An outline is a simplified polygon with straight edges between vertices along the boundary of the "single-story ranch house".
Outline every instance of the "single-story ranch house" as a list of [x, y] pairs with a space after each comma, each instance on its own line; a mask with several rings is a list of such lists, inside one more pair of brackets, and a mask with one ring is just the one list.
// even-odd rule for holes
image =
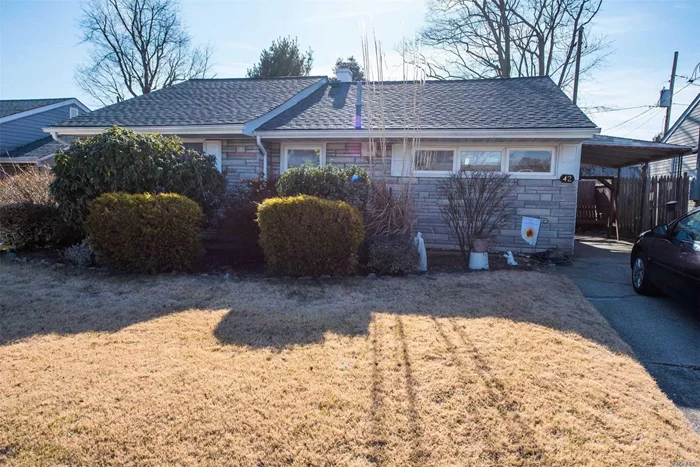
[[[391, 179], [398, 181], [407, 175], [413, 157], [413, 195], [418, 207], [418, 231], [422, 232], [428, 247], [445, 249], [456, 247], [440, 214], [436, 183], [452, 171], [477, 164], [482, 169], [507, 172], [517, 181], [515, 213], [507, 227], [501, 230], [493, 246], [498, 250], [533, 251], [520, 237], [521, 216], [544, 218], [536, 250], [558, 247], [568, 252], [573, 249], [576, 214], [577, 184], [559, 181], [563, 174], [579, 175], [582, 142], [600, 130], [548, 77], [442, 81], [428, 81], [419, 85], [405, 82], [364, 83], [352, 82], [349, 70], [339, 70], [337, 81], [322, 77], [296, 77], [273, 79], [194, 79], [104, 108], [43, 129], [56, 139], [94, 135], [114, 124], [137, 131], [179, 135], [188, 147], [212, 153], [230, 183], [243, 178], [278, 176], [290, 167], [308, 163], [369, 165], [369, 138], [382, 134], [387, 138]], [[419, 144], [410, 145], [419, 136]]]

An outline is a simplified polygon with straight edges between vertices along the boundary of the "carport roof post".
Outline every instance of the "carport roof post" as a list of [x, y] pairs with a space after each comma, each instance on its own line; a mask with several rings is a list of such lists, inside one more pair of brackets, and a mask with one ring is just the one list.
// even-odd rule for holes
[[600, 135], [596, 135], [592, 138], [582, 142], [581, 163], [584, 164], [615, 168], [622, 168], [662, 160], [669, 159], [693, 153], [692, 147], [671, 144]]

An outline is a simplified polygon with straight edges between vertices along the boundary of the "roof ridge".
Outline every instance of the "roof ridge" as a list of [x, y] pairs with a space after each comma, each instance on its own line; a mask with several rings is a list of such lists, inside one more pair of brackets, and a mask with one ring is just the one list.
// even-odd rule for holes
[[[424, 83], [429, 83], [433, 84], [444, 83], [474, 82], [495, 81], [509, 82], [515, 80], [529, 80], [542, 79], [551, 80], [550, 76], [529, 76], [525, 77], [511, 77], [475, 78], [453, 79], [436, 79], [424, 80]], [[384, 84], [395, 84], [412, 83], [417, 82], [414, 80], [390, 80], [381, 82]], [[369, 81], [371, 83], [378, 83], [378, 81]], [[363, 80], [362, 83], [368, 83], [368, 81]]]
[[328, 76], [322, 75], [315, 75], [313, 76], [296, 76], [276, 77], [254, 78], [243, 77], [233, 78], [190, 78], [184, 82], [191, 81], [263, 81], [280, 80], [303, 79], [317, 79], [328, 78]]

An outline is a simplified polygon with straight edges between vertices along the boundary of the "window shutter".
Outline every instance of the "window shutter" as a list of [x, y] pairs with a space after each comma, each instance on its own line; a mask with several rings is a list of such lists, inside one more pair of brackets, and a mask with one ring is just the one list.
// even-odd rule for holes
[[565, 144], [560, 146], [559, 154], [557, 160], [558, 169], [555, 174], [558, 176], [565, 174], [571, 174], [578, 178], [580, 169], [580, 144], [576, 145]]
[[222, 169], [222, 145], [221, 141], [215, 141], [205, 141], [203, 149], [206, 154], [214, 155], [216, 158], [216, 162], [217, 168], [221, 173]]
[[402, 143], [392, 145], [391, 170], [391, 176], [408, 176], [410, 171], [410, 155], [411, 153], [410, 146], [406, 146], [406, 151], [404, 154], [404, 146]]

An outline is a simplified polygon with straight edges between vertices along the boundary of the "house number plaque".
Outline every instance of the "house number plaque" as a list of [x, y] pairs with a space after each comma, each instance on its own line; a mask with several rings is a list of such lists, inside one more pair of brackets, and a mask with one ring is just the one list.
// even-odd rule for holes
[[563, 183], [572, 183], [576, 180], [575, 179], [574, 175], [568, 174], [563, 174], [562, 176], [561, 174], [560, 181]]

